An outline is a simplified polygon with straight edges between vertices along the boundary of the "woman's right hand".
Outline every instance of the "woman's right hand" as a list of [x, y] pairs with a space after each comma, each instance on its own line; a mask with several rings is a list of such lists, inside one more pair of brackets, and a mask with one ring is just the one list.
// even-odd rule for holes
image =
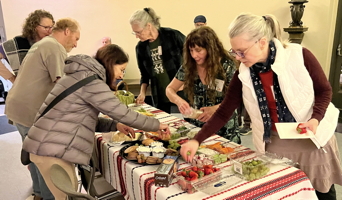
[[184, 99], [180, 98], [176, 101], [175, 105], [176, 104], [178, 108], [181, 113], [181, 114], [186, 115], [190, 115], [191, 113], [191, 108], [189, 104]]
[[185, 143], [181, 146], [180, 153], [185, 161], [190, 162], [192, 162], [192, 160], [195, 154], [196, 153], [199, 146], [199, 142], [196, 140], [189, 140], [189, 141]]
[[140, 105], [143, 104], [144, 104], [145, 96], [146, 98], [145, 94], [140, 93], [136, 99], [136, 103]]
[[161, 138], [168, 138], [169, 135], [170, 137], [170, 130], [168, 124], [164, 124], [160, 123], [159, 130], [161, 135], [158, 136]]

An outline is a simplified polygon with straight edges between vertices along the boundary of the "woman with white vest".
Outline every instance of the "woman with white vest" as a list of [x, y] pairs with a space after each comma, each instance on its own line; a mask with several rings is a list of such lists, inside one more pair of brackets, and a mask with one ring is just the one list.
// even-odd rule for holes
[[[309, 178], [319, 199], [336, 199], [334, 184], [342, 185], [342, 172], [339, 157], [339, 151], [334, 133], [339, 111], [330, 103], [332, 95], [332, 89], [318, 61], [310, 51], [297, 44], [286, 44], [281, 42], [281, 29], [274, 15], [260, 16], [249, 14], [240, 14], [231, 24], [229, 28], [229, 35], [232, 48], [229, 52], [241, 63], [229, 85], [225, 98], [215, 113], [194, 138], [181, 147], [181, 154], [186, 160], [191, 161], [198, 148], [200, 143], [217, 131], [227, 122], [235, 109], [243, 102], [251, 118], [253, 133], [253, 141], [257, 152], [262, 153], [266, 151], [291, 159], [299, 163], [299, 168], [304, 171]], [[320, 140], [314, 142], [309, 139], [280, 139], [274, 123], [279, 122], [304, 122], [300, 127], [312, 130]]]

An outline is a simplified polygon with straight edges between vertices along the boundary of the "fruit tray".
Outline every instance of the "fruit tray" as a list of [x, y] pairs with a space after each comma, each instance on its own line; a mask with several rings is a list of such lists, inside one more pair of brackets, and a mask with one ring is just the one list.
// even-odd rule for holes
[[203, 145], [202, 143], [198, 151], [201, 153], [203, 153], [209, 156], [213, 154], [209, 154], [204, 152], [200, 152], [202, 148], [206, 149], [210, 149], [215, 151], [218, 153], [222, 154], [226, 154], [228, 155], [234, 152], [241, 150], [244, 147], [240, 145], [229, 141], [218, 141], [214, 140], [214, 141], [204, 143]]
[[190, 194], [197, 192], [197, 190], [194, 186], [197, 182], [201, 182], [216, 181], [220, 180], [221, 178], [222, 173], [221, 173], [219, 168], [214, 167], [211, 165], [212, 166], [207, 165], [209, 166], [203, 166], [203, 168], [199, 168], [195, 166], [192, 167], [188, 167], [180, 171], [175, 174], [175, 177], [180, 188], [181, 189], [186, 192]]
[[180, 188], [184, 191], [191, 194], [196, 192], [199, 191], [203, 192], [209, 195], [212, 195], [227, 189], [243, 181], [242, 177], [236, 174], [232, 173], [232, 171], [228, 168], [218, 168], [219, 170], [215, 172], [198, 179], [190, 181], [185, 179], [184, 176], [180, 175], [180, 173], [177, 173], [176, 176], [177, 182]]
[[266, 175], [267, 175], [270, 170], [270, 165], [272, 158], [268, 157], [265, 155], [257, 155], [256, 153], [250, 154], [250, 152], [244, 151], [240, 151], [233, 154], [231, 154], [231, 157], [232, 171], [237, 174], [242, 175], [244, 179], [248, 181], [252, 181], [256, 179], [258, 179]]

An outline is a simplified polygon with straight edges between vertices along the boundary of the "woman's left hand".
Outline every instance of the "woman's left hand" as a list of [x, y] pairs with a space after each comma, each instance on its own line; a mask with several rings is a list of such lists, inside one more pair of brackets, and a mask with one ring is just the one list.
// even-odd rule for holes
[[200, 108], [201, 112], [202, 111], [204, 112], [197, 118], [198, 120], [203, 122], [207, 122], [215, 112], [217, 110], [218, 106], [219, 105], [214, 105], [216, 106], [204, 107]]
[[315, 135], [316, 133], [316, 131], [319, 124], [318, 120], [314, 118], [311, 119], [307, 122], [306, 123], [302, 123], [299, 127], [300, 128], [309, 128]]
[[127, 135], [129, 135], [129, 132], [134, 139], [135, 137], [135, 133], [133, 129], [133, 128], [130, 127], [121, 123], [117, 123], [117, 127], [116, 125], [117, 130]]

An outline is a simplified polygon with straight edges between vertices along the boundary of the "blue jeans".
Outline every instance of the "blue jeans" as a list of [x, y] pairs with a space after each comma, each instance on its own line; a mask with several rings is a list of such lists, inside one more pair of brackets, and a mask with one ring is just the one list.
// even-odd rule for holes
[[[45, 200], [52, 200], [56, 199], [54, 197], [45, 183], [45, 182], [41, 174], [38, 169], [34, 163], [30, 163], [29, 166], [31, 177], [33, 184], [33, 191], [36, 196], [40, 196], [41, 197]], [[17, 123], [15, 123], [16, 126], [20, 134], [21, 134], [22, 140], [24, 140], [30, 128]]]

